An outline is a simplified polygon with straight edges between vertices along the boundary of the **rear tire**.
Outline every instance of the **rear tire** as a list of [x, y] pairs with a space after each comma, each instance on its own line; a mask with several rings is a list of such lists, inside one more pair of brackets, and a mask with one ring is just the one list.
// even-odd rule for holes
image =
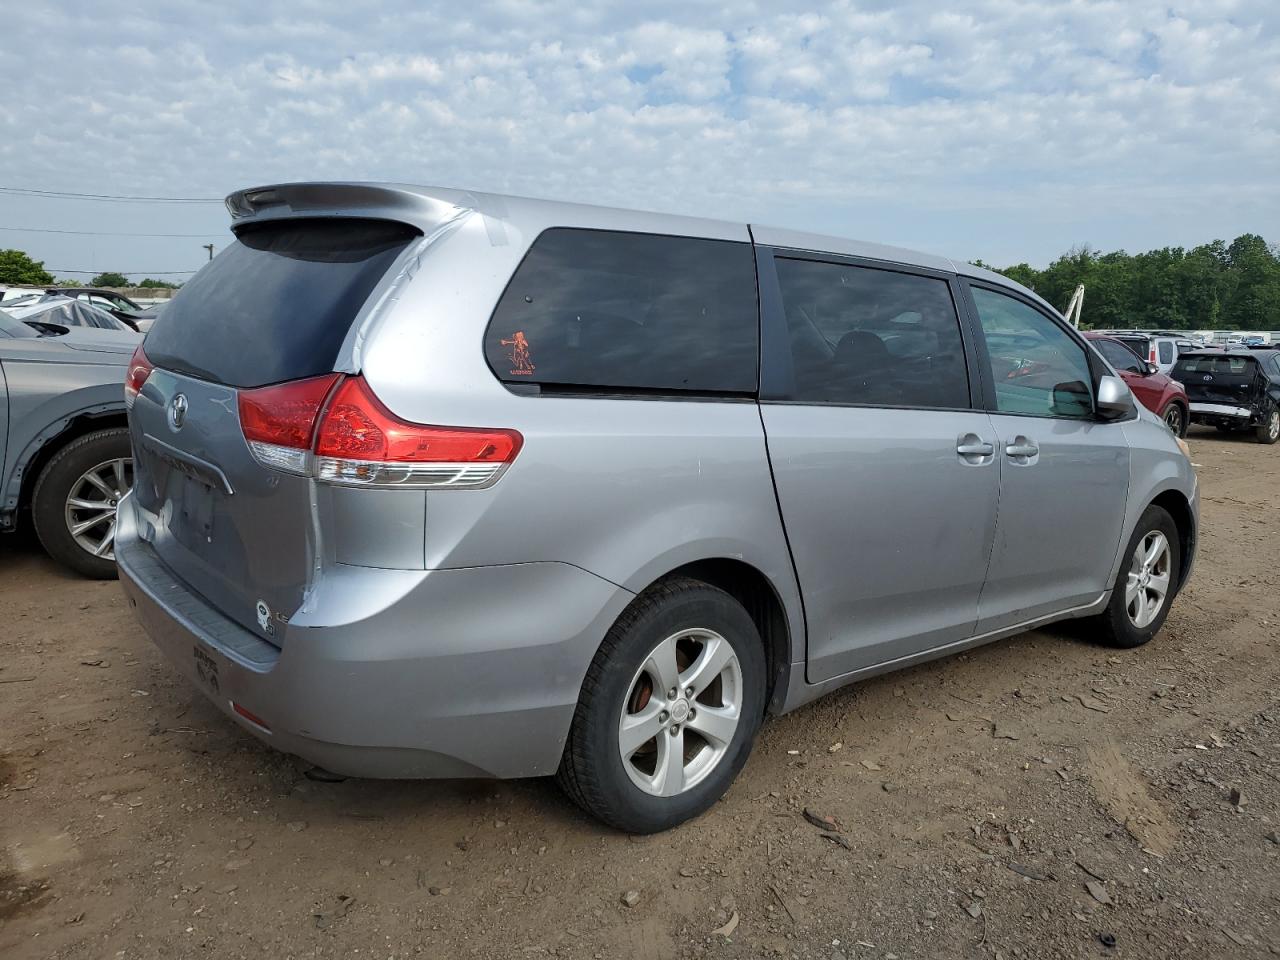
[[1182, 438], [1186, 436], [1188, 428], [1188, 419], [1187, 412], [1179, 402], [1171, 402], [1166, 407], [1161, 416], [1175, 437]]
[[[132, 455], [127, 428], [115, 427], [89, 433], [70, 442], [55, 454], [38, 476], [32, 499], [32, 517], [37, 534], [47, 553], [61, 564], [85, 576], [97, 579], [110, 579], [118, 576], [114, 556], [115, 513], [118, 502], [131, 484]], [[94, 521], [77, 536], [71, 528]], [[91, 473], [101, 481], [101, 487], [88, 478]], [[118, 463], [123, 464], [118, 472], [113, 465]]]
[[1177, 527], [1169, 513], [1161, 507], [1152, 504], [1144, 511], [1126, 548], [1122, 565], [1106, 610], [1092, 620], [1098, 641], [1108, 646], [1119, 648], [1133, 648], [1149, 642], [1163, 625], [1176, 592], [1181, 567], [1180, 544]]
[[651, 587], [635, 599], [609, 631], [588, 669], [556, 779], [563, 789], [582, 809], [619, 830], [641, 835], [666, 830], [704, 812], [722, 796], [746, 762], [764, 713], [766, 665], [760, 633], [743, 607], [724, 591], [694, 579], [674, 578]]
[[1280, 407], [1273, 407], [1267, 414], [1263, 422], [1255, 428], [1255, 437], [1257, 442], [1268, 445], [1276, 443], [1280, 438]]

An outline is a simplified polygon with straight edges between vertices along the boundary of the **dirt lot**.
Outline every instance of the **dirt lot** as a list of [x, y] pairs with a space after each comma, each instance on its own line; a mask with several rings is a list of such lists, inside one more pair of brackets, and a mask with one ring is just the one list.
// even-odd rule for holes
[[[610, 833], [577, 813], [548, 782], [318, 783], [219, 716], [140, 636], [115, 584], [85, 583], [62, 573], [21, 537], [0, 544], [0, 954], [6, 958], [345, 957], [848, 957], [1252, 957], [1280, 953], [1280, 602], [1280, 449], [1196, 429], [1190, 437], [1204, 496], [1204, 536], [1196, 573], [1160, 636], [1144, 650], [1114, 653], [1069, 633], [1031, 633], [965, 655], [861, 684], [767, 725], [744, 775], [712, 813], [670, 834], [640, 839]], [[804, 808], [838, 819], [847, 846], [826, 838], [802, 816]]]

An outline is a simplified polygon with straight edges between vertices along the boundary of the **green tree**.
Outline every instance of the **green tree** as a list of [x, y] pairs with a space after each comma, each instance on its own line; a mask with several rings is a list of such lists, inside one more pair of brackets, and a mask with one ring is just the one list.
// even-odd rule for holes
[[83, 281], [77, 279], [63, 278], [58, 278], [53, 284], [59, 287], [83, 287], [84, 285]]
[[136, 285], [140, 288], [155, 289], [178, 289], [180, 285], [168, 281], [146, 278]]
[[131, 284], [127, 277], [120, 273], [108, 271], [101, 273], [93, 278], [90, 282], [90, 286], [97, 287], [129, 287]]
[[43, 261], [34, 261], [26, 252], [14, 249], [0, 250], [0, 283], [40, 285], [53, 283], [54, 276], [44, 269]]
[[1280, 247], [1270, 245], [1260, 236], [1246, 233], [1228, 244], [1218, 240], [1190, 249], [1167, 247], [1132, 255], [1120, 250], [1103, 254], [1087, 246], [1074, 248], [1041, 270], [1022, 263], [998, 271], [1030, 288], [1062, 310], [1078, 284], [1085, 284], [1086, 294], [1081, 326], [1100, 328], [1280, 330]]

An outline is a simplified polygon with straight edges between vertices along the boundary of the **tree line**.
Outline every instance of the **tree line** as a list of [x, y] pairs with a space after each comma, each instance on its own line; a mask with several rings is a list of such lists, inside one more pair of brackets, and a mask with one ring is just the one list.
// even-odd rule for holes
[[1101, 253], [1087, 246], [1073, 249], [1041, 270], [1024, 263], [1004, 268], [989, 267], [1032, 289], [1060, 310], [1065, 309], [1077, 284], [1086, 285], [1081, 327], [1094, 328], [1280, 330], [1280, 246], [1270, 245], [1258, 234], [1243, 234], [1228, 244], [1218, 240], [1190, 249], [1168, 247], [1132, 255], [1122, 251]]
[[12, 249], [0, 249], [0, 283], [7, 284], [38, 286], [83, 287], [125, 287], [177, 289], [180, 285], [167, 281], [147, 278], [136, 284], [119, 272], [105, 271], [95, 276], [86, 283], [72, 279], [56, 279], [52, 273], [45, 269], [43, 261], [36, 261], [23, 251]]

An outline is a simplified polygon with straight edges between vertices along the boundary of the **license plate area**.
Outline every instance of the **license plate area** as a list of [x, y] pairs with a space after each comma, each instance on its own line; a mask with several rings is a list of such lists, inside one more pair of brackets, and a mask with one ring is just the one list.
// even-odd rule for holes
[[194, 672], [197, 681], [210, 693], [216, 695], [220, 694], [219, 664], [217, 659], [202, 648], [199, 644], [193, 646]]

